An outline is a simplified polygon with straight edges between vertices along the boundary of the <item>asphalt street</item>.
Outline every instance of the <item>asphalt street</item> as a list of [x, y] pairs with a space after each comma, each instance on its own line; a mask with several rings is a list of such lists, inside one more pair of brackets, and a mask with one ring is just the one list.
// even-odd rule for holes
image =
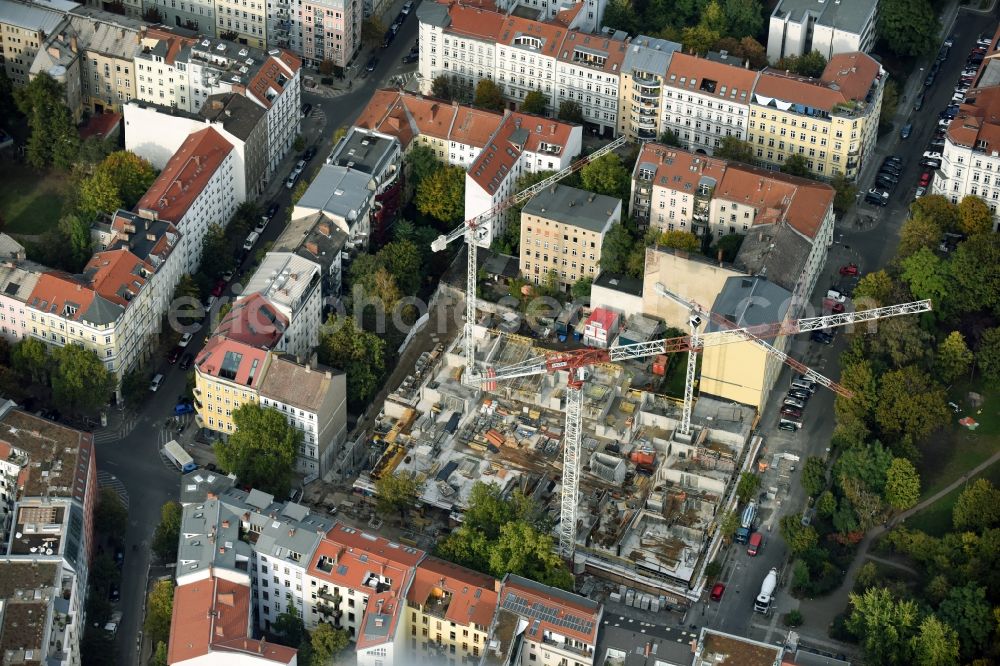
[[[812, 300], [818, 310], [827, 288], [841, 284], [852, 288], [858, 279], [840, 277], [839, 268], [849, 262], [857, 262], [862, 274], [878, 270], [892, 259], [921, 173], [926, 170], [918, 164], [935, 130], [939, 113], [947, 107], [968, 54], [980, 34], [996, 29], [996, 17], [961, 11], [950, 33], [955, 41], [949, 57], [942, 66], [933, 88], [924, 88], [925, 70], [915, 70], [911, 83], [902, 89], [894, 130], [879, 140], [875, 157], [866, 165], [858, 191], [867, 192], [882, 161], [887, 155], [899, 155], [906, 165], [886, 208], [862, 205], [839, 220], [823, 276], [819, 279]], [[799, 481], [802, 464], [807, 456], [825, 456], [834, 426], [833, 393], [819, 389], [808, 403], [803, 429], [794, 434], [775, 428], [784, 391], [776, 388], [762, 415], [759, 431], [765, 438], [766, 455], [786, 452], [801, 458], [792, 477], [789, 492], [762, 506], [761, 521], [766, 543], [761, 555], [750, 557], [742, 544], [733, 545], [722, 577], [727, 588], [722, 603], [708, 602], [697, 605], [685, 621], [774, 643], [783, 642], [787, 632], [779, 616], [800, 605], [788, 592], [787, 550], [778, 532], [778, 519], [790, 512], [802, 513], [807, 499]], [[846, 347], [846, 338], [840, 334], [829, 347], [808, 340], [808, 335], [799, 335], [790, 346], [788, 353], [831, 379], [840, 377], [839, 357]], [[830, 599], [829, 610], [822, 618], [805, 617], [805, 624], [798, 630], [805, 644], [837, 653], [848, 651], [845, 646], [831, 642], [826, 636], [827, 623], [845, 608], [846, 599]], [[753, 613], [753, 602], [766, 575], [773, 566], [782, 571], [775, 610], [770, 616]], [[796, 372], [786, 366], [777, 386], [788, 386]], [[913, 132], [908, 140], [899, 139], [899, 128], [907, 122], [913, 122]], [[920, 112], [912, 110], [917, 92], [926, 95]]]

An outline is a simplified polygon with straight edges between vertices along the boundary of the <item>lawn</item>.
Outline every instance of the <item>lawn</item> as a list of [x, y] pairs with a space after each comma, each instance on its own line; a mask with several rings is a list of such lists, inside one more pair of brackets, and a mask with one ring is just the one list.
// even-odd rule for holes
[[[955, 489], [922, 511], [916, 514], [905, 521], [905, 527], [912, 529], [918, 529], [934, 536], [941, 536], [952, 530], [952, 510], [957, 499], [964, 489], [964, 485]], [[969, 481], [979, 478], [987, 478], [996, 486], [1000, 486], [1000, 464], [995, 464], [974, 477]]]
[[38, 235], [55, 227], [58, 223], [67, 189], [69, 185], [68, 176], [57, 172], [36, 172], [32, 169], [17, 163], [6, 162], [0, 165], [0, 182], [4, 183], [0, 191], [0, 214], [5, 222], [5, 231], [12, 234]]
[[[949, 430], [943, 431], [931, 442], [921, 447], [922, 456], [919, 466], [922, 482], [922, 499], [930, 496], [942, 489], [988, 458], [1000, 448], [1000, 389], [967, 386], [955, 387], [950, 394], [950, 399], [960, 405], [962, 412], [954, 415], [955, 425]], [[977, 410], [973, 410], [965, 398], [970, 390], [977, 390], [984, 398], [984, 404]], [[975, 431], [968, 430], [957, 425], [957, 419], [968, 415], [976, 419], [980, 425]]]

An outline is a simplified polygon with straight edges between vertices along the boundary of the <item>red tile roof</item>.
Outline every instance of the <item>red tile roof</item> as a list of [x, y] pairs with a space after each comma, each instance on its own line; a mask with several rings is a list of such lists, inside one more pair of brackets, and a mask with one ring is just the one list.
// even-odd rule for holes
[[752, 205], [756, 212], [753, 226], [785, 221], [794, 229], [810, 240], [815, 239], [825, 218], [832, 207], [835, 191], [829, 185], [813, 180], [737, 164], [730, 164], [716, 188], [713, 196], [744, 205]]
[[469, 168], [469, 174], [480, 187], [491, 195], [495, 194], [524, 151], [538, 152], [543, 142], [552, 146], [558, 146], [565, 150], [575, 125], [537, 116], [515, 112], [507, 115], [489, 142]]
[[105, 299], [123, 307], [127, 307], [132, 298], [136, 296], [147, 281], [146, 275], [151, 275], [155, 271], [151, 265], [143, 261], [126, 249], [120, 249], [95, 253], [84, 269], [84, 273], [94, 290]]
[[489, 576], [475, 572], [450, 562], [433, 557], [427, 557], [417, 567], [414, 580], [407, 594], [408, 601], [422, 606], [444, 598], [446, 594], [451, 596], [444, 616], [447, 620], [463, 626], [474, 624], [484, 627], [489, 626], [497, 606], [498, 600], [499, 581]]
[[449, 16], [452, 23], [446, 28], [446, 32], [472, 37], [491, 42], [497, 42], [505, 19], [504, 15], [488, 9], [482, 9], [457, 3], [452, 3], [449, 8]]
[[[95, 292], [79, 279], [64, 273], [50, 272], [39, 276], [34, 289], [26, 301], [30, 306], [44, 312], [61, 316], [78, 322], [94, 300]], [[65, 310], [67, 305], [75, 308], [75, 312], [70, 313]]]
[[665, 79], [668, 86], [739, 103], [748, 104], [757, 79], [758, 72], [740, 67], [701, 58], [678, 51], [672, 54]]
[[958, 114], [948, 127], [949, 140], [957, 145], [969, 148], [976, 148], [988, 153], [994, 151], [1000, 150], [1000, 86], [970, 91], [966, 101], [960, 106]]
[[241, 342], [229, 339], [221, 335], [212, 335], [196, 358], [195, 365], [203, 374], [224, 379], [243, 386], [257, 387], [264, 374], [267, 357], [267, 350], [256, 348]]
[[[575, 30], [570, 30], [566, 34], [559, 49], [558, 58], [561, 62], [574, 63], [596, 71], [602, 71], [608, 74], [619, 75], [628, 46], [626, 42], [599, 35], [593, 35]], [[577, 51], [588, 54], [595, 51], [604, 54], [604, 60], [599, 64], [595, 61], [581, 61], [574, 58]]]
[[285, 89], [289, 81], [301, 67], [301, 61], [298, 57], [283, 49], [276, 49], [277, 55], [273, 51], [269, 52], [270, 56], [262, 65], [247, 85], [248, 92], [265, 108], [271, 108], [273, 98], [269, 94], [280, 95]]
[[872, 82], [879, 76], [881, 68], [878, 62], [863, 52], [838, 53], [829, 60], [820, 79], [828, 83], [838, 86], [841, 92], [848, 100], [864, 100], [872, 86]]
[[120, 125], [123, 115], [116, 113], [105, 113], [92, 116], [85, 125], [85, 126], [79, 130], [79, 135], [82, 140], [93, 137], [107, 138]]
[[357, 127], [377, 131], [397, 138], [405, 148], [418, 134], [478, 147], [484, 147], [503, 118], [502, 114], [473, 108], [398, 90], [378, 90], [355, 123]]
[[185, 141], [170, 159], [157, 179], [137, 205], [137, 210], [146, 209], [154, 212], [161, 218], [176, 223], [183, 218], [189, 208], [201, 193], [216, 171], [233, 149], [232, 145], [213, 128], [209, 127], [189, 135]]
[[198, 38], [180, 35], [166, 28], [154, 26], [149, 26], [146, 30], [145, 40], [160, 41], [167, 41], [167, 51], [164, 59], [167, 64], [173, 65], [176, 61], [176, 57], [182, 48], [198, 43]]
[[837, 54], [831, 59], [820, 78], [814, 79], [769, 68], [761, 72], [754, 90], [756, 95], [805, 105], [817, 109], [829, 111], [837, 105], [853, 101], [864, 102], [874, 80], [881, 75], [880, 65], [868, 55], [861, 53]]
[[288, 319], [277, 310], [262, 294], [256, 292], [237, 301], [216, 328], [213, 335], [222, 336], [258, 349], [268, 349], [273, 350], [282, 337], [289, 324]]
[[717, 183], [722, 179], [727, 167], [727, 161], [709, 156], [694, 153], [661, 144], [649, 142], [643, 145], [641, 153], [636, 163], [638, 169], [640, 165], [653, 165], [654, 171], [651, 182], [653, 186], [667, 188], [691, 195], [696, 194], [699, 181], [703, 178], [711, 178]]

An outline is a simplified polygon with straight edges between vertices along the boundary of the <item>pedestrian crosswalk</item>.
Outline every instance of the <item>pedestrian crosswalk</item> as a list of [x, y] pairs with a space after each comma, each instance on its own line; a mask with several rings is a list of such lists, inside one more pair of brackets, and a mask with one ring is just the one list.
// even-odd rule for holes
[[94, 433], [94, 440], [96, 444], [117, 442], [126, 437], [134, 430], [139, 421], [139, 417], [135, 414], [127, 413], [122, 416], [112, 415], [109, 419], [108, 426], [98, 430]]
[[97, 475], [98, 485], [102, 488], [112, 488], [116, 494], [120, 499], [124, 508], [128, 511], [129, 505], [129, 495], [123, 483], [114, 475], [106, 471], [98, 470]]

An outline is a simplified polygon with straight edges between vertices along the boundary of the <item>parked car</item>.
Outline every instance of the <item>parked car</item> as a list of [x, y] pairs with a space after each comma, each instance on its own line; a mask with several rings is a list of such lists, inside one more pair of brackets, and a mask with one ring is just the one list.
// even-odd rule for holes
[[888, 199], [890, 193], [884, 189], [880, 188], [871, 188], [868, 193], [870, 195], [874, 197], [880, 197], [884, 199]]
[[365, 68], [366, 72], [373, 72], [376, 68], [378, 64], [378, 59], [373, 55], [367, 62]]
[[159, 389], [163, 382], [164, 377], [163, 374], [158, 373], [152, 378], [149, 389], [151, 392], [155, 392]]
[[292, 189], [295, 185], [298, 179], [299, 174], [294, 173], [290, 174], [286, 180], [286, 189]]
[[788, 406], [797, 409], [801, 410], [805, 408], [805, 402], [797, 397], [790, 394], [784, 398], [783, 402], [783, 406]]
[[916, 189], [914, 199], [919, 198], [925, 195], [926, 194], [926, 190], [927, 188], [923, 186], [918, 186]]
[[256, 231], [252, 231], [247, 237], [243, 246], [244, 251], [250, 251], [259, 238], [260, 234]]
[[174, 410], [174, 415], [183, 415], [191, 413], [195, 411], [192, 404], [185, 402], [181, 402], [176, 404]]
[[915, 111], [920, 111], [923, 105], [924, 99], [924, 94], [920, 93], [916, 98], [914, 103], [914, 107], [913, 107]]
[[888, 191], [892, 191], [896, 184], [894, 181], [887, 179], [883, 177], [876, 178], [875, 184], [879, 187], [884, 189]]
[[188, 346], [193, 337], [193, 333], [188, 332], [183, 334], [179, 342], [177, 347], [184, 348]]
[[885, 169], [881, 169], [877, 175], [877, 178], [883, 178], [893, 183], [897, 183], [899, 181], [900, 177], [898, 172], [894, 172], [891, 170]]
[[193, 354], [189, 353], [185, 353], [181, 358], [179, 366], [181, 370], [188, 370], [193, 363], [194, 358]]
[[950, 53], [950, 48], [947, 46], [942, 46], [937, 57], [937, 62], [944, 62], [948, 57]]
[[725, 585], [721, 583], [716, 583], [713, 587], [709, 597], [713, 601], [721, 601], [725, 591]]
[[306, 165], [306, 160], [299, 160], [293, 169], [293, 172], [296, 176], [301, 175]]
[[211, 290], [210, 295], [217, 298], [222, 296], [223, 292], [225, 291], [226, 283], [225, 279], [220, 278], [216, 282]]
[[411, 52], [402, 57], [401, 61], [405, 64], [414, 63], [419, 60], [419, 55], [415, 53]]
[[784, 405], [780, 411], [781, 415], [790, 416], [794, 418], [802, 418], [803, 411], [797, 408], [790, 405]]
[[811, 396], [811, 392], [807, 390], [803, 389], [795, 388], [791, 388], [787, 394], [786, 401], [789, 399], [796, 399], [804, 403], [808, 401]]
[[934, 84], [936, 76], [935, 73], [931, 72], [927, 76], [924, 83], [925, 87], [930, 87]]
[[908, 123], [902, 127], [900, 131], [900, 137], [904, 140], [909, 138], [912, 132], [912, 123]]
[[269, 221], [273, 218], [280, 209], [280, 205], [276, 202], [272, 202], [267, 209], [265, 215]]
[[302, 161], [307, 162], [311, 161], [315, 156], [317, 151], [315, 147], [308, 147], [302, 156]]
[[308, 116], [311, 112], [312, 108], [312, 103], [304, 103], [302, 106], [301, 114], [303, 118]]
[[792, 419], [780, 418], [777, 426], [779, 430], [794, 432], [798, 431], [801, 427], [801, 423]]
[[816, 330], [811, 333], [810, 340], [814, 342], [818, 342], [822, 344], [828, 345], [833, 342], [834, 336], [832, 333], [822, 330]]
[[183, 352], [183, 348], [179, 346], [175, 346], [168, 354], [166, 358], [169, 364], [175, 364], [179, 359]]
[[920, 161], [920, 166], [929, 168], [936, 169], [940, 168], [941, 164], [941, 160], [937, 159], [925, 158]]
[[870, 204], [877, 205], [883, 207], [887, 206], [889, 200], [880, 196], [876, 196], [871, 194], [866, 194], [865, 198], [865, 202]]
[[110, 601], [114, 602], [118, 602], [120, 599], [120, 588], [119, 584], [115, 583], [111, 583], [109, 587], [109, 597]]

